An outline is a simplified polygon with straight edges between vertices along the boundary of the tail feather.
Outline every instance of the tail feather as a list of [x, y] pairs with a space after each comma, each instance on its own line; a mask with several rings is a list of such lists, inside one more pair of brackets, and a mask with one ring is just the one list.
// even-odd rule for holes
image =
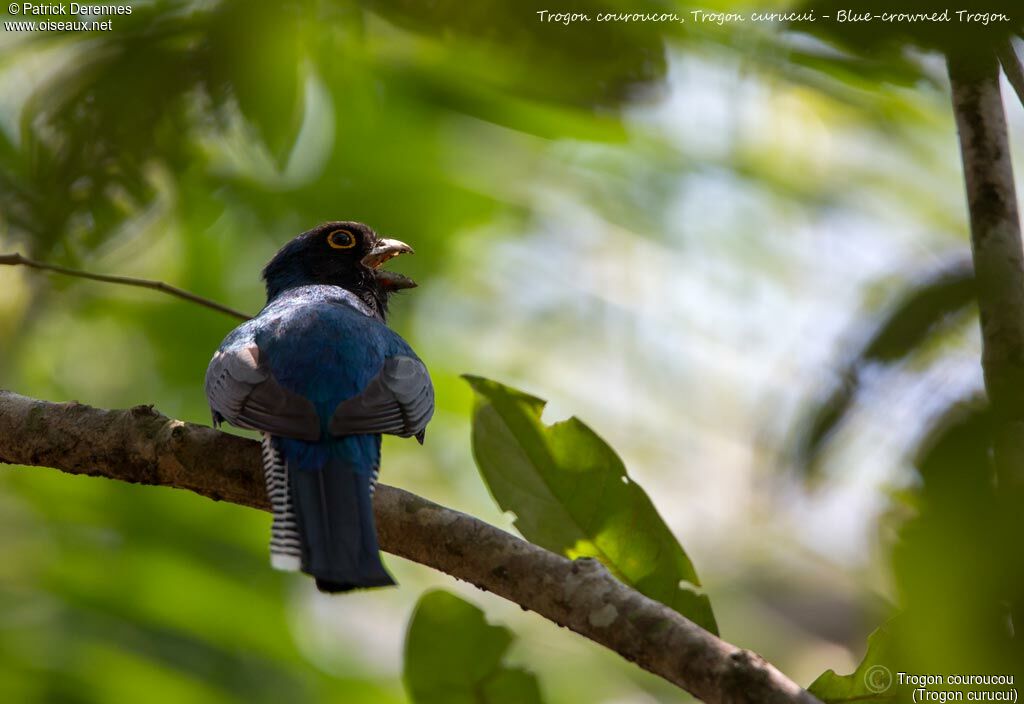
[[373, 475], [350, 471], [343, 463], [331, 460], [323, 469], [313, 470], [298, 469], [287, 472], [302, 544], [302, 570], [316, 578], [317, 589], [327, 592], [341, 592], [362, 588], [395, 585], [380, 559], [372, 503]]
[[270, 545], [271, 565], [276, 569], [286, 571], [299, 571], [301, 564], [301, 541], [295, 522], [295, 517], [287, 477], [287, 470], [279, 449], [270, 434], [264, 432], [262, 443], [264, 471], [267, 493], [271, 506], [273, 516]]

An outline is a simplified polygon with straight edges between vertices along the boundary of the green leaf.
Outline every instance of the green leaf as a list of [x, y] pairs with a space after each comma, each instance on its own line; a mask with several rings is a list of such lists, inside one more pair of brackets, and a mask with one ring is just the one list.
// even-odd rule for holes
[[830, 669], [818, 677], [808, 688], [809, 692], [828, 704], [837, 704], [854, 701], [860, 703], [903, 701], [908, 693], [908, 686], [899, 684], [897, 673], [907, 669], [894, 664], [899, 650], [895, 633], [901, 618], [897, 616], [875, 630], [868, 638], [868, 647], [864, 658], [853, 673], [840, 676]]
[[515, 526], [527, 540], [571, 558], [592, 557], [599, 559], [617, 578], [646, 595], [663, 603], [715, 634], [718, 630], [707, 595], [702, 594], [694, 567], [642, 488], [630, 479], [620, 458], [597, 434], [575, 417], [549, 426], [540, 421], [545, 401], [484, 378], [466, 375], [466, 379], [476, 393], [472, 430], [473, 454], [486, 484], [502, 509], [516, 513]]
[[442, 590], [432, 590], [420, 597], [410, 622], [405, 645], [404, 682], [411, 701], [416, 704], [538, 704], [542, 701], [536, 677], [531, 673], [503, 665], [501, 661], [515, 637], [508, 628], [488, 624], [482, 611], [471, 603]]
[[301, 13], [304, 9], [300, 3], [273, 6], [234, 1], [222, 3], [215, 13], [210, 35], [214, 53], [211, 76], [234, 95], [242, 112], [255, 128], [279, 165], [283, 165], [298, 133], [302, 115], [301, 67], [304, 58]]
[[[360, 3], [393, 24], [438, 42], [433, 52], [440, 51], [465, 59], [467, 51], [478, 55], [477, 65], [487, 66], [486, 72], [474, 73], [475, 66], [465, 63], [453, 74], [465, 81], [470, 76], [492, 89], [551, 104], [615, 108], [629, 103], [641, 91], [659, 84], [668, 72], [664, 35], [678, 30], [682, 25], [615, 22], [581, 22], [573, 24], [539, 21], [538, 12], [549, 8], [544, 3], [512, 3], [490, 0], [467, 3], [457, 0], [436, 0], [426, 3], [403, 0], [364, 0]], [[628, 11], [629, 3], [618, 0], [585, 0], [574, 3], [573, 10], [595, 16], [603, 12]]]

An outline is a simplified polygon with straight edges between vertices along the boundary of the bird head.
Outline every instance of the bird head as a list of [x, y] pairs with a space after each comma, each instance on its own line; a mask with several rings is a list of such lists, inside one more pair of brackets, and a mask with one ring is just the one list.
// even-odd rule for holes
[[410, 246], [397, 240], [381, 238], [367, 225], [351, 221], [335, 221], [322, 224], [295, 237], [278, 251], [263, 270], [268, 302], [285, 290], [299, 286], [318, 284], [339, 286], [355, 294], [383, 318], [386, 313], [388, 297], [399, 290], [415, 287], [415, 282], [400, 274], [382, 269], [383, 264], [394, 257], [414, 251]]

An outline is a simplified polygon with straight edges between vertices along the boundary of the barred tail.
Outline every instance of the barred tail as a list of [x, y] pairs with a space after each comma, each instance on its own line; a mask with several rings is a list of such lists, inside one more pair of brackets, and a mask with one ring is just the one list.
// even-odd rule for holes
[[267, 495], [272, 507], [273, 520], [271, 530], [270, 549], [271, 565], [276, 569], [286, 571], [299, 571], [301, 567], [301, 541], [296, 521], [288, 480], [287, 469], [279, 451], [270, 435], [264, 432], [262, 442], [262, 452]]

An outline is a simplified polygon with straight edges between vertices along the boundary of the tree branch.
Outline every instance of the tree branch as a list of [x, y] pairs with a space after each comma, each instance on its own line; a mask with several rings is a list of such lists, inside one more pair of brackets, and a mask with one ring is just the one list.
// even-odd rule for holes
[[[386, 551], [433, 568], [494, 593], [602, 645], [710, 703], [748, 704], [816, 703], [815, 699], [758, 655], [725, 642], [665, 606], [623, 585], [595, 560], [568, 560], [465, 514], [444, 507], [400, 489], [379, 485], [374, 498], [380, 544]], [[268, 511], [261, 468], [260, 448], [257, 442], [162, 416], [149, 405], [125, 410], [103, 410], [76, 403], [50, 403], [0, 390], [0, 463], [53, 467], [71, 474], [95, 475], [135, 483], [176, 487], [212, 498]]]
[[[975, 49], [969, 53], [950, 53], [947, 58], [964, 173], [983, 342], [982, 362], [986, 389], [993, 412], [993, 456], [1002, 510], [1002, 528], [1014, 549], [1004, 556], [1009, 566], [1008, 574], [1024, 575], [1024, 515], [1021, 510], [1024, 505], [1024, 255], [1006, 123], [1000, 91], [999, 64], [994, 54]], [[1018, 586], [1016, 593], [1008, 594], [1014, 627], [1018, 634], [1024, 626], [1024, 592]], [[1019, 67], [1014, 53], [1013, 62]]]
[[970, 54], [951, 54], [948, 59], [954, 111], [958, 128], [969, 210], [973, 260], [976, 274], [983, 343], [983, 363], [986, 389], [997, 417], [996, 464], [1000, 482], [1007, 489], [1024, 487], [1024, 258], [1006, 124], [1000, 92], [998, 63], [993, 55], [977, 51]]
[[0, 265], [25, 266], [34, 269], [53, 272], [79, 278], [156, 290], [247, 321], [251, 316], [209, 299], [197, 295], [172, 285], [159, 281], [130, 277], [97, 274], [55, 265], [49, 264], [28, 258], [18, 253], [11, 254], [0, 254]]

